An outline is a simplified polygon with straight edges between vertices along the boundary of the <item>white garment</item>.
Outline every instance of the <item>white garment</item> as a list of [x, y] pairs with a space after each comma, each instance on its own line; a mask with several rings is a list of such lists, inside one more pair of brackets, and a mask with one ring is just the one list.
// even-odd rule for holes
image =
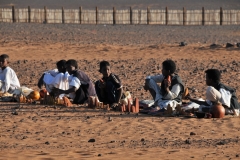
[[[181, 91], [181, 87], [180, 84], [174, 84], [176, 85], [172, 86], [172, 88], [170, 92], [168, 94], [164, 95], [163, 96], [160, 92], [159, 94], [161, 94], [161, 98], [168, 99], [170, 100], [176, 98], [180, 92]], [[161, 74], [159, 75], [153, 76], [149, 76], [145, 79], [150, 79], [154, 80], [155, 83], [162, 83], [162, 81], [163, 81], [165, 77]], [[161, 93], [161, 90], [159, 86], [157, 85], [159, 89], [158, 93], [160, 91]], [[159, 98], [158, 96], [157, 98], [157, 94], [155, 100], [158, 100]], [[155, 87], [155, 86], [156, 85], [152, 86]]]
[[[54, 87], [62, 90], [68, 90], [69, 88], [69, 80], [70, 74], [69, 76], [68, 72], [62, 73], [60, 73], [56, 70], [50, 70], [52, 71], [45, 72], [45, 74], [43, 80], [46, 85], [46, 88], [48, 92], [51, 92]], [[61, 98], [66, 95], [64, 94], [62, 94], [58, 97]]]
[[20, 85], [19, 81], [15, 72], [12, 68], [8, 67], [7, 66], [4, 70], [0, 69], [0, 87], [1, 91], [5, 93], [6, 92], [12, 93], [14, 90], [20, 87]]
[[[221, 87], [219, 91], [214, 88], [215, 87], [209, 86], [207, 87], [206, 96], [206, 102], [210, 105], [212, 105], [212, 102], [214, 102], [218, 101], [229, 108], [230, 108], [232, 94], [228, 91], [222, 88]], [[235, 115], [238, 116], [239, 116], [239, 109], [234, 109]], [[199, 107], [200, 112], [201, 111], [201, 107]]]
[[230, 105], [232, 94], [228, 91], [222, 88], [221, 87], [220, 91], [216, 90], [214, 87], [210, 86], [207, 87], [206, 96], [206, 102], [210, 105], [212, 105], [212, 102], [214, 102], [218, 101], [222, 103], [224, 105], [228, 106], [230, 109]]
[[52, 69], [54, 70], [50, 70], [43, 73], [48, 73], [52, 75], [54, 77], [59, 73], [58, 69]]
[[[77, 90], [80, 88], [81, 84], [80, 80], [76, 77], [75, 78], [72, 74], [69, 78], [69, 88], [75, 87]], [[76, 98], [75, 97], [75, 92], [71, 92], [73, 93], [69, 93], [69, 97], [72, 99]]]
[[153, 89], [155, 91], [156, 95], [155, 100], [154, 98], [155, 104], [157, 104], [161, 109], [163, 108], [167, 109], [167, 107], [170, 103], [171, 108], [172, 107], [174, 111], [175, 109], [175, 108], [178, 104], [182, 104], [173, 99], [177, 97], [181, 90], [181, 88], [180, 84], [177, 84], [173, 85], [171, 91], [165, 95], [162, 95], [161, 89], [157, 83], [161, 83], [164, 79], [165, 78], [162, 74], [160, 75], [153, 76], [149, 76], [145, 79], [149, 79], [149, 88]]
[[[189, 102], [188, 104], [183, 106], [181, 109], [183, 109], [185, 112], [185, 110], [189, 110], [193, 108], [198, 109], [200, 110], [198, 111], [202, 111], [202, 108], [207, 106], [196, 104], [198, 103], [193, 102]], [[205, 99], [204, 101], [201, 97], [200, 99], [197, 100], [199, 101], [203, 101], [204, 103]]]
[[26, 98], [33, 90], [27, 87], [23, 86], [22, 87], [18, 87], [20, 88], [14, 90], [12, 94], [15, 95], [21, 95], [21, 94], [25, 96]]

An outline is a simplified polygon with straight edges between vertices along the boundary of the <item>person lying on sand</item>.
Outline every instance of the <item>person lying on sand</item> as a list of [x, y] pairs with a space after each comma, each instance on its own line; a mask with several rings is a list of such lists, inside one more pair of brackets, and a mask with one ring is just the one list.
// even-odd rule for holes
[[6, 54], [2, 54], [0, 57], [0, 89], [2, 94], [11, 93], [9, 94], [13, 93], [14, 90], [20, 87], [20, 83], [16, 74], [14, 70], [8, 66], [9, 64], [9, 56]]
[[121, 82], [118, 76], [112, 73], [111, 70], [110, 65], [108, 61], [101, 61], [100, 64], [100, 69], [99, 71], [103, 76], [100, 80], [96, 81], [95, 85], [95, 89], [98, 97], [101, 102], [108, 104], [110, 104], [111, 108], [115, 108], [120, 104], [120, 100], [123, 94], [123, 90]]
[[66, 62], [66, 68], [68, 72], [71, 76], [69, 84], [69, 89], [67, 90], [57, 89], [57, 87], [54, 91], [55, 95], [66, 94], [68, 94], [71, 99], [73, 99], [73, 103], [78, 104], [83, 104], [88, 101], [89, 96], [96, 96], [96, 92], [93, 84], [88, 76], [82, 71], [78, 69], [78, 65], [76, 60], [71, 59]]
[[[54, 88], [58, 88], [64, 90], [70, 89], [69, 88], [69, 86], [70, 76], [66, 70], [66, 60], [61, 60], [56, 63], [57, 69], [51, 70], [44, 73], [40, 79], [38, 83], [38, 87], [41, 89], [44, 84], [45, 86], [47, 91], [51, 94]], [[59, 96], [60, 98], [60, 99], [65, 95], [63, 94]]]
[[219, 70], [215, 69], [209, 69], [205, 71], [206, 75], [206, 85], [208, 86], [206, 92], [206, 100], [204, 101], [200, 101], [191, 97], [190, 94], [187, 97], [189, 100], [200, 105], [199, 110], [202, 111], [209, 111], [210, 108], [213, 103], [219, 101], [225, 108], [226, 115], [227, 114], [234, 114], [238, 116], [239, 116], [239, 112], [240, 106], [237, 99], [235, 89], [232, 88], [227, 86], [220, 82], [221, 74]]
[[[159, 113], [164, 112], [168, 109], [171, 112], [173, 109], [174, 111], [176, 106], [181, 104], [182, 100], [182, 96], [184, 89], [184, 85], [180, 77], [175, 73], [176, 67], [176, 65], [174, 61], [170, 60], [165, 60], [162, 64], [162, 74], [153, 76], [147, 76], [145, 80], [145, 84], [144, 88], [145, 90], [149, 90], [155, 102], [154, 106], [157, 106], [149, 112], [151, 114], [156, 115]], [[156, 83], [161, 83], [161, 86], [160, 86]]]

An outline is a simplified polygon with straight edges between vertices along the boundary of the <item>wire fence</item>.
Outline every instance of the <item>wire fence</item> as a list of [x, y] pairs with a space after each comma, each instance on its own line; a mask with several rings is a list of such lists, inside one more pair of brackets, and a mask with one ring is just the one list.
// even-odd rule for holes
[[219, 10], [204, 10], [204, 8], [201, 10], [187, 10], [183, 8], [183, 10], [168, 10], [168, 8], [164, 9], [135, 9], [115, 10], [115, 8], [107, 10], [98, 10], [98, 7], [94, 10], [84, 10], [80, 7], [77, 9], [48, 9], [45, 7], [44, 9], [26, 8], [15, 9], [14, 5], [12, 8], [0, 8], [0, 22], [8, 22], [31, 23], [65, 23], [88, 24], [147, 24], [170, 25], [240, 25], [240, 10], [223, 10], [222, 8]]

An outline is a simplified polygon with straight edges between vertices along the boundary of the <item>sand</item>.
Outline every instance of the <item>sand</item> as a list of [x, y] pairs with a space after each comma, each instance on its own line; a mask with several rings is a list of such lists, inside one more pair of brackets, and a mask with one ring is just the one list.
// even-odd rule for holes
[[[240, 76], [239, 68], [240, 62], [238, 47], [225, 48], [225, 42], [238, 42], [240, 38], [238, 26], [213, 26], [206, 28], [200, 26], [187, 28], [180, 26], [161, 27], [163, 36], [159, 37], [156, 33], [157, 26], [113, 26], [106, 30], [103, 26], [55, 25], [21, 24], [1, 24], [0, 37], [0, 53], [10, 54], [11, 66], [16, 72], [22, 85], [37, 89], [37, 80], [44, 71], [55, 68], [56, 61], [63, 59], [69, 59], [73, 58], [77, 60], [81, 70], [85, 71], [94, 82], [102, 76], [98, 72], [100, 60], [109, 60], [112, 66], [112, 71], [120, 77], [126, 90], [130, 90], [133, 96], [142, 99], [151, 99], [150, 94], [144, 91], [143, 86], [145, 76], [161, 73], [161, 62], [168, 58], [173, 59], [177, 65], [177, 71], [193, 97], [205, 97], [204, 92], [206, 88], [205, 82], [204, 71], [209, 68], [216, 68], [222, 71], [222, 82], [237, 89], [237, 96], [240, 100], [239, 84]], [[229, 116], [222, 119], [204, 119], [177, 117], [155, 117], [142, 114], [124, 113], [92, 109], [81, 106], [76, 106], [72, 108], [68, 108], [57, 106], [19, 104], [0, 102], [0, 113], [0, 147], [1, 159], [107, 159], [239, 159], [239, 118]], [[188, 45], [184, 47], [177, 46], [180, 41], [188, 41]], [[221, 46], [214, 48], [210, 47], [213, 41]], [[96, 142], [87, 142], [92, 138]], [[17, 116], [11, 113], [18, 112]]]

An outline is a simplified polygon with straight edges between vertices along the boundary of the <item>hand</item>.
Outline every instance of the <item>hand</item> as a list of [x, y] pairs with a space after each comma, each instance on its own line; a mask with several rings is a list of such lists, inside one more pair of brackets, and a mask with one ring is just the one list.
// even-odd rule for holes
[[171, 86], [171, 81], [169, 81], [166, 79], [164, 80], [165, 88], [167, 88]]

